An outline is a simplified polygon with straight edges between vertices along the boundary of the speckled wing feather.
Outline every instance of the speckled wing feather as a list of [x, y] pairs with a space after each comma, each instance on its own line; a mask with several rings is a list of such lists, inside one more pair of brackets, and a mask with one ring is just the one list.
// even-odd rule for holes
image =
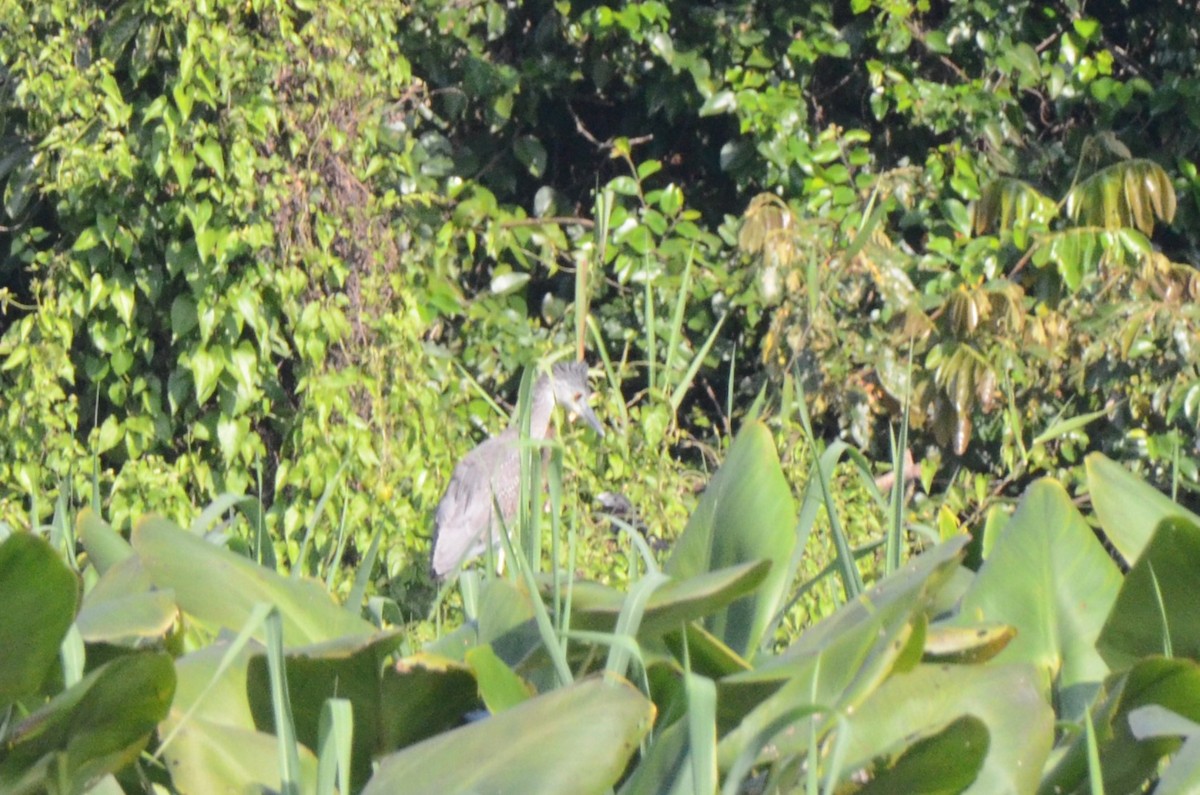
[[451, 572], [464, 560], [474, 556], [484, 549], [486, 536], [492, 521], [492, 502], [488, 468], [481, 453], [486, 453], [486, 443], [458, 463], [454, 470], [445, 495], [438, 506], [435, 516], [432, 562], [432, 572], [436, 578], [441, 579]]

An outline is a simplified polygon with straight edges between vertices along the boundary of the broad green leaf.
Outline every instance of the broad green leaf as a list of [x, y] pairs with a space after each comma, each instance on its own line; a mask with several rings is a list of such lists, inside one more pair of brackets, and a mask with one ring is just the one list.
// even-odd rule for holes
[[619, 795], [691, 795], [696, 792], [689, 766], [684, 766], [688, 756], [688, 728], [686, 720], [680, 719], [663, 728], [657, 729], [653, 741], [639, 760], [637, 767], [619, 790]]
[[795, 526], [797, 511], [791, 491], [783, 475], [771, 436], [765, 425], [758, 421], [747, 423], [734, 440], [724, 463], [713, 477], [678, 541], [666, 566], [667, 573], [681, 580], [728, 567], [764, 559], [773, 565], [756, 592], [706, 618], [704, 627], [744, 658], [751, 660], [764, 632], [785, 595], [788, 562], [796, 542]]
[[1143, 657], [1160, 653], [1200, 660], [1200, 602], [1197, 598], [1197, 577], [1200, 570], [1200, 525], [1181, 519], [1164, 519], [1125, 579], [1097, 642], [1098, 651], [1115, 671], [1127, 668]]
[[993, 658], [1005, 648], [1016, 634], [1016, 629], [1007, 625], [993, 625], [974, 627], [960, 627], [937, 624], [929, 627], [926, 633], [923, 657], [924, 662], [969, 663], [979, 663]]
[[1149, 705], [1130, 711], [1129, 720], [1132, 735], [1139, 740], [1161, 737], [1182, 737], [1185, 744], [1174, 754], [1168, 767], [1162, 774], [1154, 791], [1156, 795], [1186, 795], [1200, 790], [1200, 723], [1186, 719], [1158, 705]]
[[[761, 560], [707, 572], [681, 580], [674, 580], [656, 589], [647, 602], [638, 633], [646, 637], [677, 629], [682, 623], [707, 617], [754, 590], [767, 575], [771, 565], [768, 561]], [[573, 585], [572, 610], [572, 627], [582, 629], [612, 629], [625, 601], [625, 595], [613, 588], [590, 582], [578, 582]]]
[[[364, 638], [353, 636], [286, 652], [285, 659], [288, 693], [297, 740], [310, 749], [318, 748], [320, 718], [325, 702], [331, 698], [347, 699], [352, 705], [354, 720], [352, 766], [354, 780], [359, 787], [369, 778], [371, 757], [387, 749], [383, 742], [385, 723], [412, 718], [393, 711], [385, 712], [383, 695], [384, 661], [401, 643], [402, 637], [393, 631]], [[249, 705], [258, 729], [271, 734], [276, 733], [267, 655], [259, 653], [250, 658], [246, 676]]]
[[[1104, 777], [1103, 785], [1106, 792], [1120, 793], [1145, 791], [1146, 784], [1158, 774], [1164, 757], [1178, 749], [1180, 741], [1172, 736], [1148, 736], [1139, 740], [1134, 736], [1130, 718], [1138, 710], [1148, 705], [1158, 705], [1192, 722], [1200, 722], [1200, 664], [1190, 660], [1150, 657], [1137, 661], [1129, 671], [1111, 675], [1105, 682], [1090, 712]], [[1037, 791], [1041, 795], [1087, 790], [1088, 772], [1086, 738], [1080, 732], [1043, 779]]]
[[404, 795], [410, 793], [520, 792], [524, 795], [584, 795], [607, 792], [617, 780], [653, 721], [655, 707], [628, 683], [593, 678], [538, 696], [502, 713], [440, 735], [385, 758], [364, 791], [364, 795]]
[[514, 153], [518, 160], [529, 172], [534, 178], [541, 178], [545, 173], [547, 161], [547, 153], [545, 147], [536, 137], [529, 135], [517, 137], [513, 144]]
[[108, 569], [85, 595], [76, 623], [81, 635], [86, 642], [133, 646], [142, 641], [162, 638], [175, 623], [178, 613], [175, 603], [175, 593], [171, 590], [155, 590], [138, 557], [131, 555]]
[[319, 584], [306, 580], [288, 578], [266, 569], [243, 557], [188, 533], [167, 520], [152, 517], [139, 523], [133, 531], [132, 543], [152, 581], [157, 587], [174, 589], [179, 608], [214, 631], [224, 628], [235, 631], [245, 624], [256, 604], [265, 602], [275, 605], [281, 613], [285, 643], [288, 647], [309, 645], [347, 636], [364, 637], [376, 633], [372, 625], [338, 606]]
[[525, 701], [534, 694], [533, 689], [496, 655], [490, 646], [486, 645], [467, 650], [465, 660], [475, 677], [481, 698], [490, 713], [496, 714]]
[[403, 658], [385, 670], [382, 682], [381, 713], [384, 717], [380, 746], [383, 751], [391, 751], [408, 746], [459, 725], [466, 713], [480, 706], [475, 679], [470, 670], [460, 663], [426, 653]]
[[990, 746], [990, 736], [986, 723], [972, 715], [965, 715], [952, 721], [942, 729], [913, 742], [894, 760], [881, 767], [875, 765], [868, 782], [856, 795], [887, 795], [891, 793], [904, 793], [908, 795], [956, 795], [966, 790], [975, 782], [984, 763]]
[[[732, 674], [750, 670], [751, 665], [696, 623], [688, 622], [685, 626], [687, 650], [686, 656], [693, 672], [716, 679]], [[677, 660], [685, 660], [683, 634], [677, 631], [663, 635], [664, 641]]]
[[0, 763], [0, 792], [45, 791], [53, 782], [54, 791], [82, 792], [88, 782], [120, 769], [138, 757], [159, 721], [166, 715], [175, 687], [175, 672], [170, 655], [155, 652], [122, 655], [96, 669], [15, 726], [7, 739], [6, 755]]
[[1178, 517], [1200, 525], [1200, 517], [1172, 501], [1165, 495], [1101, 453], [1091, 453], [1085, 460], [1088, 486], [1096, 516], [1105, 535], [1125, 560], [1131, 563], [1139, 557], [1154, 531], [1164, 519]]
[[833, 724], [833, 711], [852, 709], [872, 692], [895, 668], [910, 668], [919, 657], [924, 643], [925, 613], [938, 591], [950, 579], [960, 563], [968, 538], [960, 535], [908, 561], [905, 566], [805, 632], [800, 639], [777, 658], [761, 664], [758, 668], [726, 677], [718, 683], [721, 726], [731, 729], [720, 743], [721, 768], [727, 770], [743, 753], [757, 753], [757, 745], [771, 740], [773, 725], [798, 711], [806, 711], [803, 719], [790, 721], [794, 729], [773, 742], [781, 753], [803, 753], [807, 747], [810, 723], [815, 721], [821, 733]]
[[37, 692], [45, 680], [59, 654], [59, 648], [75, 616], [79, 597], [79, 582], [47, 541], [33, 534], [16, 532], [0, 543], [0, 706]]
[[[253, 642], [233, 654], [222, 671], [221, 664], [230, 649], [230, 642], [220, 641], [180, 658], [176, 663], [178, 684], [170, 712], [159, 727], [160, 739], [168, 744], [157, 752], [165, 759], [172, 774], [172, 785], [182, 793], [239, 791], [249, 785], [258, 785], [272, 791], [279, 791], [278, 738], [256, 730], [247, 695], [247, 672], [250, 659], [258, 650]], [[301, 746], [298, 750], [306, 794], [312, 791], [308, 785], [315, 780], [316, 760], [307, 748]]]
[[1066, 715], [1077, 718], [1091, 698], [1091, 691], [1109, 671], [1095, 649], [1095, 642], [1120, 586], [1121, 574], [1059, 483], [1043, 478], [1028, 488], [1015, 513], [1004, 528], [963, 600], [960, 612], [953, 623], [964, 627], [981, 622], [997, 622], [1015, 627], [1017, 637], [996, 657], [997, 662], [1029, 661], [1043, 672], [1045, 685], [1055, 681]]
[[[859, 708], [849, 715], [845, 727], [847, 769], [861, 768], [882, 754], [889, 754], [907, 746], [913, 736], [942, 731], [947, 725], [967, 715], [981, 721], [990, 737], [982, 765], [967, 793], [1030, 793], [1036, 786], [1054, 740], [1054, 713], [1042, 694], [1039, 671], [1027, 664], [974, 666], [921, 665], [910, 672], [896, 674], [883, 683]], [[894, 792], [939, 791], [898, 789]]]
[[[179, 731], [170, 747], [163, 755], [170, 769], [172, 787], [182, 795], [200, 795], [223, 792], [281, 792], [281, 780], [277, 758], [279, 741], [273, 735], [194, 716]], [[307, 747], [299, 746], [299, 755], [302, 785], [299, 795], [312, 795], [315, 791], [317, 759]]]

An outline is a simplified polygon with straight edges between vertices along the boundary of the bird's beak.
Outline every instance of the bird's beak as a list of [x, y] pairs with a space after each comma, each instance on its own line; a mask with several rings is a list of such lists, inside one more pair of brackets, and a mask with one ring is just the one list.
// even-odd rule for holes
[[602, 437], [605, 435], [603, 427], [591, 408], [586, 403], [582, 403], [579, 407], [579, 416], [584, 420]]

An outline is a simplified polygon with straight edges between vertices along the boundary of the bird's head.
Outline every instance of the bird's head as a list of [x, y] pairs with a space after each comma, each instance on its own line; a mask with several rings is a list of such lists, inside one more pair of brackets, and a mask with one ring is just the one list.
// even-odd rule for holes
[[552, 367], [550, 377], [555, 403], [573, 415], [583, 418], [599, 435], [604, 436], [603, 427], [587, 402], [591, 393], [588, 380], [586, 363], [580, 362], [560, 362]]

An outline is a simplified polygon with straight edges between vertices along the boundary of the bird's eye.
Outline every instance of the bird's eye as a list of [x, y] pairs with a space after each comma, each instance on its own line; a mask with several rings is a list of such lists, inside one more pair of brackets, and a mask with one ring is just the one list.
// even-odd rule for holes
[[576, 394], [575, 392], [573, 399], [575, 402], [579, 402], [582, 398], [583, 396], [581, 392], [577, 392]]

